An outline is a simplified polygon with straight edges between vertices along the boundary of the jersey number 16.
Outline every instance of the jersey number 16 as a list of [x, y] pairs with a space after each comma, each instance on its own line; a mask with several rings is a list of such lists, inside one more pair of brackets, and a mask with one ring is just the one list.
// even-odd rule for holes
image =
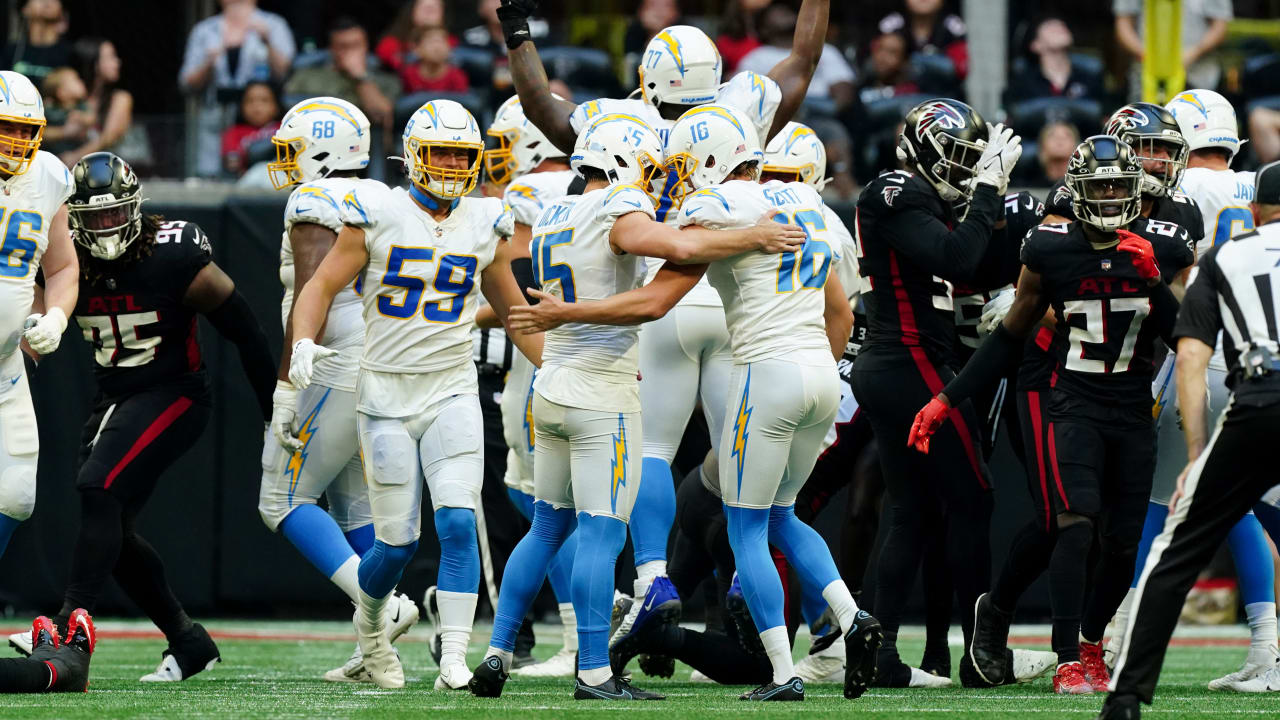
[[781, 254], [777, 279], [777, 292], [782, 293], [791, 292], [798, 288], [820, 289], [825, 286], [833, 257], [830, 244], [823, 240], [815, 238], [815, 233], [828, 229], [820, 211], [809, 209], [797, 210], [793, 217], [781, 212], [772, 217], [774, 221], [785, 225], [794, 223], [804, 229], [807, 237], [801, 251]]

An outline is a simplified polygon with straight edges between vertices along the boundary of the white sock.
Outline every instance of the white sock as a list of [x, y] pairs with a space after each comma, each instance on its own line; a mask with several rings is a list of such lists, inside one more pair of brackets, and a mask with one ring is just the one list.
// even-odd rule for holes
[[1277, 617], [1276, 602], [1259, 602], [1245, 605], [1246, 614], [1251, 632], [1251, 638], [1248, 662], [1259, 664], [1275, 664], [1275, 648], [1277, 640]]
[[841, 629], [847, 632], [853, 625], [859, 608], [843, 580], [837, 579], [824, 588], [821, 594], [837, 617], [837, 621]]
[[780, 685], [785, 683], [795, 675], [789, 639], [786, 626], [777, 626], [766, 630], [760, 633], [761, 640], [773, 669], [773, 682]]
[[655, 560], [638, 565], [636, 569], [638, 577], [633, 583], [634, 597], [637, 600], [643, 599], [654, 579], [667, 574], [667, 564], [665, 560]]
[[564, 645], [564, 649], [575, 653], [578, 649], [578, 641], [576, 615], [572, 603], [559, 603], [558, 607], [562, 623], [562, 629]]
[[385, 622], [385, 607], [391, 594], [376, 599], [358, 588], [357, 593], [357, 611], [362, 631], [368, 633], [385, 633], [386, 629]]
[[436, 599], [440, 615], [442, 652], [441, 667], [456, 663], [466, 664], [466, 655], [478, 597], [477, 593], [463, 593], [437, 590]]
[[348, 595], [353, 602], [358, 602], [359, 598], [358, 565], [360, 560], [359, 556], [352, 555], [328, 578], [344, 592]]
[[1107, 646], [1108, 651], [1118, 653], [1126, 632], [1132, 605], [1137, 589], [1130, 587], [1120, 604], [1112, 621], [1113, 625], [1113, 631]]
[[513, 657], [513, 652], [499, 649], [491, 645], [486, 651], [485, 657], [495, 656], [499, 658], [504, 672], [509, 671]]
[[585, 684], [589, 686], [596, 686], [604, 683], [611, 679], [613, 675], [610, 664], [602, 667], [588, 670], [579, 670], [578, 675], [579, 679]]

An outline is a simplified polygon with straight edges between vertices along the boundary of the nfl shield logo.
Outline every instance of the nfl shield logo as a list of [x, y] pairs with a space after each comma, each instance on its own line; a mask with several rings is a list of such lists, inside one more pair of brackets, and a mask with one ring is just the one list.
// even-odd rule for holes
[[1105, 271], [1109, 271], [1112, 267], [1112, 263], [1111, 259], [1101, 259], [1101, 269]]

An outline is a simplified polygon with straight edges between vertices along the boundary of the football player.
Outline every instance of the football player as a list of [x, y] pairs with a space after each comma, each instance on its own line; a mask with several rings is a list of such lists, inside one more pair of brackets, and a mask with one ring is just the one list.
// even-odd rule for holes
[[161, 630], [169, 643], [159, 667], [141, 681], [170, 682], [185, 680], [220, 660], [217, 648], [203, 627], [191, 620], [167, 584], [160, 554], [138, 532], [138, 518], [165, 470], [199, 442], [212, 411], [211, 388], [200, 351], [196, 319], [199, 314], [236, 347], [265, 422], [270, 419], [276, 368], [263, 329], [232, 281], [213, 261], [209, 240], [196, 224], [142, 213], [142, 187], [128, 163], [107, 151], [86, 155], [71, 169], [75, 189], [68, 202], [68, 213], [81, 271], [80, 294], [73, 314], [94, 354], [94, 374], [100, 391], [84, 428], [76, 486], [81, 500], [80, 526], [63, 605], [53, 623], [63, 628], [76, 608], [93, 609], [110, 575]]
[[[976, 432], [980, 429], [971, 405], [957, 402], [953, 411], [954, 425], [941, 437], [937, 455], [923, 456], [893, 440], [909, 429], [916, 403], [924, 404], [950, 379], [956, 334], [951, 283], [968, 281], [978, 269], [991, 237], [1011, 170], [1021, 152], [1020, 140], [1001, 126], [989, 127], [969, 105], [941, 98], [919, 104], [908, 113], [899, 141], [899, 156], [909, 170], [887, 171], [870, 183], [859, 198], [855, 226], [861, 274], [871, 287], [862, 293], [869, 328], [851, 373], [854, 393], [877, 438], [882, 470], [890, 501], [883, 516], [889, 527], [878, 562], [877, 609], [886, 636], [879, 658], [877, 684], [906, 687], [914, 674], [898, 656], [896, 641], [901, 615], [923, 553], [922, 541], [940, 502], [948, 517], [946, 546], [950, 567], [969, 569], [953, 576], [957, 599], [965, 607], [988, 588], [990, 557], [987, 533], [991, 508], [990, 483]], [[961, 615], [966, 648], [971, 637], [972, 617]], [[968, 686], [972, 668], [962, 660], [959, 677]]]
[[[341, 202], [342, 229], [337, 240], [295, 302], [293, 355], [289, 375], [295, 386], [308, 387], [316, 362], [337, 353], [315, 342], [334, 296], [362, 277], [365, 336], [357, 394], [357, 424], [377, 539], [360, 561], [356, 630], [368, 672], [381, 688], [404, 687], [403, 668], [389, 641], [384, 607], [417, 546], [424, 479], [430, 490], [441, 554], [436, 596], [442, 623], [440, 672], [435, 689], [461, 689], [471, 677], [464, 660], [474, 617], [480, 574], [475, 512], [483, 474], [482, 420], [478, 402], [476, 369], [471, 357], [477, 289], [483, 292], [501, 319], [510, 305], [523, 303], [523, 296], [511, 273], [506, 239], [513, 233], [511, 217], [497, 198], [468, 198], [480, 175], [484, 142], [473, 116], [457, 102], [442, 100], [427, 102], [412, 115], [403, 133], [404, 158], [411, 188], [391, 190], [380, 184], [348, 189]], [[518, 337], [520, 350], [539, 363], [541, 338]]]
[[57, 629], [48, 617], [40, 616], [34, 619], [31, 632], [33, 647], [29, 657], [0, 659], [0, 693], [87, 692], [89, 681], [88, 673], [91, 657], [96, 645], [96, 633], [91, 616], [83, 609], [76, 609], [70, 616], [65, 637], [60, 638]]
[[[638, 474], [641, 436], [635, 328], [574, 324], [548, 333], [544, 364], [534, 382], [535, 465], [534, 524], [513, 555], [495, 619], [494, 635], [484, 661], [476, 670], [471, 690], [478, 696], [500, 696], [514, 645], [515, 630], [541, 584], [550, 560], [569, 533], [576, 508], [579, 546], [573, 565], [572, 592], [579, 623], [579, 658], [575, 699], [652, 699], [655, 695], [631, 687], [610, 668], [608, 629], [612, 589], [599, 578], [613, 578], [614, 563], [625, 541], [626, 522], [642, 481]], [[684, 233], [654, 220], [655, 188], [663, 179], [660, 142], [654, 131], [636, 116], [614, 113], [595, 117], [578, 139], [571, 161], [586, 181], [586, 194], [564, 198], [542, 212], [533, 230], [534, 277], [543, 289], [554, 289], [565, 304], [601, 299], [641, 286], [645, 273], [644, 257], [656, 257], [683, 264], [698, 264], [771, 245], [771, 238], [782, 226], [768, 221], [735, 233]], [[782, 234], [779, 249], [793, 247], [804, 231], [794, 227]], [[608, 466], [610, 485], [591, 482]], [[652, 612], [673, 612], [652, 606]]]
[[[1054, 539], [1049, 567], [1054, 620], [1053, 645], [1060, 664], [1054, 680], [1055, 693], [1078, 694], [1105, 688], [1109, 680], [1102, 656], [1101, 637], [1130, 580], [1150, 488], [1154, 448], [1148, 400], [1155, 337], [1168, 337], [1177, 312], [1177, 301], [1167, 284], [1193, 263], [1193, 244], [1187, 231], [1172, 223], [1141, 218], [1142, 163], [1134, 150], [1114, 136], [1093, 136], [1076, 148], [1067, 173], [1078, 223], [1040, 226], [1025, 238], [1022, 251], [1023, 268], [1012, 308], [960, 374], [918, 413], [907, 438], [918, 451], [929, 453], [930, 437], [943, 425], [952, 407], [1008, 368], [1050, 307], [1056, 319], [1050, 350], [1057, 364], [1058, 379], [1049, 397], [1049, 458], [1055, 489], [1052, 498]], [[991, 609], [988, 595], [977, 604], [978, 620], [969, 657], [981, 677], [998, 684], [1007, 671], [1007, 634], [1012, 608]], [[1092, 595], [1085, 604], [1085, 577], [1095, 531], [1100, 537], [1100, 556]]]
[[[0, 455], [0, 555], [4, 551], [16, 527], [33, 513], [36, 496], [36, 474], [39, 446], [37, 426], [20, 345], [23, 339], [36, 354], [49, 354], [57, 349], [77, 298], [78, 267], [63, 204], [74, 188], [68, 170], [55, 155], [39, 150], [46, 122], [40, 93], [26, 76], [8, 70], [0, 72], [0, 183], [4, 191], [3, 201], [6, 242], [0, 251], [4, 259], [0, 282], [9, 312], [0, 346], [0, 431], [5, 443]], [[44, 275], [44, 311], [33, 307], [37, 273]]]
[[[357, 563], [373, 544], [374, 534], [358, 441], [355, 390], [364, 333], [359, 282], [339, 292], [327, 314], [322, 344], [338, 353], [315, 364], [312, 386], [301, 392], [288, 381], [292, 341], [291, 309], [294, 299], [332, 247], [342, 226], [338, 204], [349, 190], [377, 183], [359, 177], [369, 162], [370, 122], [355, 105], [331, 96], [303, 99], [287, 112], [272, 140], [277, 149], [277, 161], [268, 164], [269, 179], [276, 188], [293, 187], [285, 211], [279, 275], [285, 291], [282, 303], [284, 343], [273, 400], [272, 422], [263, 449], [259, 512], [269, 529], [280, 531], [312, 564], [355, 602], [358, 598]], [[393, 642], [417, 622], [420, 610], [407, 595], [396, 594], [388, 609], [389, 636]], [[344, 666], [325, 672], [324, 679], [335, 682], [369, 681], [358, 646]], [[328, 498], [328, 514], [316, 504], [322, 493]]]

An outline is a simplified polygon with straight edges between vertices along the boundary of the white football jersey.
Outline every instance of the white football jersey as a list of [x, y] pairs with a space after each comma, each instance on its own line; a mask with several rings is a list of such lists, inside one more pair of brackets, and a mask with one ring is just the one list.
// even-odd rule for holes
[[[645, 274], [643, 257], [614, 252], [608, 239], [616, 219], [638, 211], [653, 219], [652, 201], [635, 185], [617, 184], [578, 196], [567, 196], [545, 209], [533, 228], [531, 246], [535, 277], [542, 289], [568, 302], [598, 300], [642, 286]], [[631, 412], [640, 411], [637, 377], [639, 326], [615, 326], [572, 323], [547, 331], [544, 342], [543, 363], [535, 378], [534, 388], [547, 399], [561, 405], [592, 410]]]
[[[287, 324], [294, 297], [294, 260], [289, 235], [294, 225], [300, 223], [314, 223], [338, 233], [342, 228], [339, 203], [349, 190], [376, 181], [353, 178], [324, 178], [297, 186], [291, 193], [285, 211], [279, 274], [284, 290], [282, 305], [282, 323]], [[363, 305], [359, 292], [364, 277], [359, 277], [353, 284], [336, 295], [329, 309], [323, 335], [316, 343], [338, 351], [338, 355], [318, 361], [314, 366], [313, 381], [324, 386], [349, 391], [355, 391], [360, 357], [364, 341]]]
[[1202, 257], [1213, 247], [1254, 228], [1254, 222], [1250, 206], [1254, 196], [1255, 172], [1217, 171], [1206, 168], [1188, 168], [1184, 172], [1178, 189], [1196, 202], [1201, 210], [1204, 222], [1204, 238], [1197, 244], [1196, 257]]
[[7, 356], [18, 347], [26, 317], [30, 314], [34, 296], [33, 283], [49, 240], [48, 234], [51, 221], [75, 188], [68, 168], [53, 154], [39, 150], [26, 172], [0, 184], [4, 191], [0, 198], [0, 207], [3, 211], [3, 242], [0, 248], [0, 300], [4, 307], [0, 340], [0, 356]]
[[855, 305], [860, 293], [860, 285], [859, 266], [857, 260], [857, 252], [852, 235], [837, 213], [828, 206], [823, 205], [823, 213], [827, 227], [834, 237], [834, 243], [839, 253], [838, 259], [835, 265], [835, 270], [851, 306]]
[[686, 198], [680, 213], [680, 226], [693, 224], [712, 229], [737, 229], [749, 227], [769, 210], [778, 209], [776, 220], [804, 226], [809, 234], [802, 252], [776, 255], [753, 251], [711, 263], [708, 272], [710, 282], [723, 298], [735, 362], [746, 363], [780, 357], [808, 364], [806, 357], [831, 359], [830, 346], [825, 330], [825, 286], [832, 264], [839, 261], [842, 249], [823, 212], [823, 202], [815, 189], [803, 183], [772, 181], [764, 184], [737, 180], [699, 190]]
[[577, 175], [571, 170], [526, 173], [516, 178], [504, 189], [503, 201], [512, 213], [515, 222], [532, 227], [545, 207], [565, 196], [571, 183]]

